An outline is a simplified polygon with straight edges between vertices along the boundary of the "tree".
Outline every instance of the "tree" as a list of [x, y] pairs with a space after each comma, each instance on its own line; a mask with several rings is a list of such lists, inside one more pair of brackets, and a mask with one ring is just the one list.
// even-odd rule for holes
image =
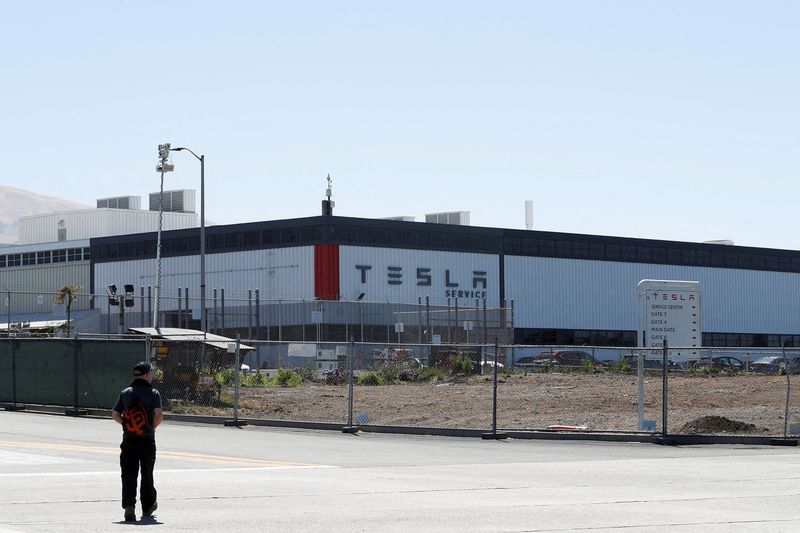
[[54, 303], [61, 304], [66, 304], [67, 320], [67, 337], [70, 333], [71, 315], [71, 303], [77, 300], [77, 295], [83, 287], [76, 285], [63, 285], [58, 289]]

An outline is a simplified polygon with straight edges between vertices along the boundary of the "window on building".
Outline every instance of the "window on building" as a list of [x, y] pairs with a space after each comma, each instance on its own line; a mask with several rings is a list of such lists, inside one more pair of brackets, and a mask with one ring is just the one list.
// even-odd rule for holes
[[542, 255], [551, 257], [555, 255], [555, 241], [549, 240], [539, 240], [538, 244], [540, 252]]
[[587, 242], [583, 241], [574, 241], [573, 244], [573, 251], [574, 257], [579, 258], [585, 258], [589, 257], [589, 247]]
[[83, 248], [83, 258], [84, 260], [88, 260], [91, 259], [91, 249], [90, 247], [87, 247]]
[[632, 245], [621, 245], [621, 259], [628, 261], [638, 261], [637, 251], [636, 247]]
[[66, 252], [65, 248], [60, 250], [56, 250], [52, 251], [52, 262], [54, 263], [58, 263], [65, 262], [66, 260]]
[[261, 245], [261, 231], [249, 231], [244, 233], [244, 245], [248, 247], [253, 247]]
[[71, 248], [67, 250], [67, 261], [78, 261], [82, 260], [82, 248]]
[[573, 257], [573, 245], [572, 241], [556, 241], [555, 246], [556, 255], [559, 257]]
[[20, 266], [21, 264], [21, 254], [9, 254], [8, 257], [8, 266]]
[[68, 240], [67, 239], [67, 232], [66, 228], [58, 228], [57, 233], [57, 239], [59, 242]]
[[36, 263], [39, 264], [47, 264], [51, 262], [51, 252], [49, 251], [43, 251], [41, 252], [37, 252], [36, 255]]
[[22, 253], [22, 265], [32, 265], [36, 264], [36, 253], [34, 252], [30, 252], [26, 253]]
[[2, 268], [6, 267], [6, 255], [0, 255], [0, 268]]
[[225, 249], [241, 248], [243, 241], [243, 234], [240, 232], [232, 232], [225, 235]]
[[521, 251], [519, 248], [518, 250], [525, 254], [538, 255], [539, 251], [538, 240], [534, 239], [517, 239], [517, 241], [520, 241], [521, 247]]
[[589, 243], [589, 257], [592, 259], [604, 259], [606, 258], [605, 254], [606, 252], [604, 243]]

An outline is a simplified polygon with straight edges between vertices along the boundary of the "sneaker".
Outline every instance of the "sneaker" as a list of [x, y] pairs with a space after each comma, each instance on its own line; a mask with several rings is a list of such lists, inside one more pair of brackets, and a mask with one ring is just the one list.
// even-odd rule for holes
[[129, 506], [124, 508], [125, 509], [124, 518], [125, 521], [136, 521], [135, 511], [135, 507], [133, 506]]
[[143, 511], [143, 517], [148, 517], [152, 516], [155, 511], [156, 511], [158, 507], [158, 503], [154, 502], [148, 509], [144, 510]]

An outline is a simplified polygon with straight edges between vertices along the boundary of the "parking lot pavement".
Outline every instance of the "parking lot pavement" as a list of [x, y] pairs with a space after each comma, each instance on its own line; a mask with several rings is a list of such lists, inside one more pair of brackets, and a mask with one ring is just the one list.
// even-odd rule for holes
[[[647, 444], [535, 441], [486, 441], [478, 439], [328, 432], [258, 427], [239, 428], [166, 422], [159, 428], [156, 485], [159, 492], [159, 508], [154, 519], [134, 524], [157, 527], [156, 531], [328, 531], [659, 531], [800, 531], [800, 510], [796, 504], [800, 475], [800, 452], [797, 448], [726, 446], [668, 447]], [[118, 443], [122, 432], [111, 420], [0, 411], [0, 533], [125, 531], [119, 499]]]

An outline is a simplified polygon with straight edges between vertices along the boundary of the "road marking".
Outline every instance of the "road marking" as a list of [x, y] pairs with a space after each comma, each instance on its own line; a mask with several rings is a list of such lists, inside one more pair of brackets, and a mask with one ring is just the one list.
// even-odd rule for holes
[[[287, 465], [282, 466], [242, 467], [220, 468], [173, 469], [163, 469], [155, 468], [156, 475], [175, 473], [194, 473], [217, 472], [232, 472], [241, 471], [243, 472], [256, 471], [292, 470], [307, 469], [315, 469], [338, 468], [330, 465], [311, 465], [295, 466]], [[71, 472], [58, 472], [0, 473], [0, 478], [29, 477], [58, 477], [81, 476], [112, 476], [119, 477], [120, 473], [118, 469], [113, 471]]]
[[[274, 461], [250, 458], [168, 451], [158, 450], [157, 457], [191, 461], [205, 463], [232, 465], [246, 465], [254, 467], [267, 468], [321, 468], [327, 466], [318, 464], [286, 461]], [[79, 445], [16, 441], [0, 441], [0, 447], [32, 449], [86, 452], [94, 452], [116, 454], [120, 451], [118, 447], [107, 447], [87, 445]]]

